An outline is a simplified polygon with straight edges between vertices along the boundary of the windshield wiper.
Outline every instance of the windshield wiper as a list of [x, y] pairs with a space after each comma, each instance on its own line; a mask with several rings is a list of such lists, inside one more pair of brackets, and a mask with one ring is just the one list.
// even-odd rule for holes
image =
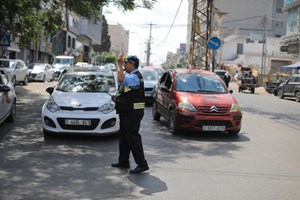
[[56, 89], [57, 91], [68, 92], [68, 90], [59, 88]]

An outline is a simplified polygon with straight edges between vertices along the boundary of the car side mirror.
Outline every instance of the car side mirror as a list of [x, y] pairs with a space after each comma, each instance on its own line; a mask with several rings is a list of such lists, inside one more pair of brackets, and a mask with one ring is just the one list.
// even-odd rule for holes
[[53, 93], [54, 89], [53, 87], [48, 87], [46, 90], [46, 92], [50, 94], [51, 95]]
[[6, 85], [0, 85], [0, 92], [9, 92], [10, 91], [10, 87]]

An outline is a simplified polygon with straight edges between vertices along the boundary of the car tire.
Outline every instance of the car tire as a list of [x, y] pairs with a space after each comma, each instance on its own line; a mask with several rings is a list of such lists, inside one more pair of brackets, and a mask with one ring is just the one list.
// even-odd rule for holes
[[14, 87], [15, 85], [16, 87], [16, 77], [14, 75], [11, 79], [11, 81]]
[[251, 93], [254, 94], [255, 92], [255, 88], [253, 86], [251, 89]]
[[283, 99], [284, 98], [283, 91], [282, 89], [278, 89], [278, 90], [277, 94], [280, 99]]
[[27, 85], [28, 83], [28, 81], [29, 79], [27, 75], [24, 77], [23, 84], [23, 85]]
[[46, 81], [46, 75], [43, 75], [43, 77], [42, 82], [45, 83]]
[[175, 110], [171, 110], [169, 113], [169, 121], [168, 128], [170, 133], [174, 134], [178, 134], [179, 130], [179, 129], [176, 125], [176, 115], [174, 111]]
[[44, 139], [45, 138], [50, 137], [54, 135], [53, 133], [43, 128]]
[[298, 102], [300, 102], [300, 91], [296, 91], [295, 95], [297, 103]]
[[16, 102], [15, 99], [12, 105], [12, 108], [10, 112], [10, 114], [7, 119], [8, 122], [12, 122], [16, 121]]
[[228, 132], [229, 135], [234, 136], [238, 135], [240, 131], [240, 128], [239, 130], [235, 130], [229, 131]]
[[53, 74], [50, 80], [51, 82], [55, 80], [55, 75]]
[[157, 121], [159, 121], [161, 117], [161, 116], [157, 111], [157, 107], [155, 102], [153, 102], [152, 113], [153, 119]]

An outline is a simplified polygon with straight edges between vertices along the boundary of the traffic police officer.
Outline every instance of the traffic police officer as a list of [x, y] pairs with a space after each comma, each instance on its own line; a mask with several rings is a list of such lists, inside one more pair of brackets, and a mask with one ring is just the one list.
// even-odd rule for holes
[[[130, 170], [130, 173], [140, 173], [149, 169], [147, 162], [145, 159], [144, 154], [141, 136], [139, 132], [140, 126], [141, 121], [144, 115], [145, 100], [144, 99], [144, 85], [143, 78], [141, 74], [138, 70], [139, 63], [139, 59], [135, 56], [128, 56], [124, 62], [123, 54], [119, 54], [118, 59], [118, 66], [117, 70], [118, 80], [120, 84], [119, 94], [117, 96], [115, 100], [116, 106], [116, 110], [119, 115], [120, 121], [119, 150], [119, 158], [117, 163], [112, 164], [112, 167], [125, 168], [130, 168], [129, 159], [130, 152], [132, 152], [135, 161], [137, 165], [136, 168]], [[123, 69], [123, 64], [127, 73], [125, 76]]]

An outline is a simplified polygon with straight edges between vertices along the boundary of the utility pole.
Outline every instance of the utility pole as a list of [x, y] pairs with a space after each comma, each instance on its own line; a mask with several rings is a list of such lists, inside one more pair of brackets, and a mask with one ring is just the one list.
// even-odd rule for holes
[[265, 75], [266, 62], [267, 52], [266, 46], [267, 30], [267, 16], [265, 15], [263, 19], [263, 23], [265, 30], [264, 34], [263, 35], [262, 55], [262, 59], [261, 68], [260, 85], [262, 86], [263, 84], [263, 75]]
[[208, 41], [211, 35], [211, 24], [212, 16], [213, 0], [193, 0], [193, 9], [191, 33], [190, 50], [189, 60], [190, 68], [194, 64], [198, 66], [202, 66], [209, 70], [209, 66], [208, 62], [210, 55], [210, 50], [208, 46]]
[[152, 26], [156, 24], [151, 23], [150, 24], [146, 24], [150, 26], [150, 30], [149, 37], [147, 45], [147, 54], [146, 59], [147, 57], [146, 61], [146, 65], [149, 66], [150, 64], [151, 47], [152, 33]]

